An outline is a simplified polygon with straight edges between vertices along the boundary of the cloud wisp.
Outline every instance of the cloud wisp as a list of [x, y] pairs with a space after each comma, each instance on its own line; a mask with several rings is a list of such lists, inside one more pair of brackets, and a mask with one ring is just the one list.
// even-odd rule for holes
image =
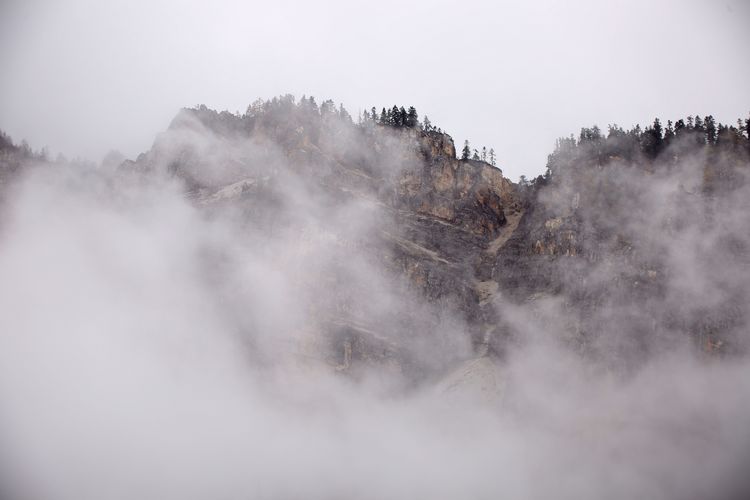
[[[565, 297], [518, 303], [497, 296], [494, 306], [516, 334], [502, 359], [475, 353], [466, 318], [428, 300], [384, 262], [378, 235], [401, 234], [381, 193], [338, 187], [368, 180], [362, 172], [343, 172], [321, 151], [316, 162], [299, 161], [271, 137], [233, 138], [192, 123], [167, 133], [139, 165], [149, 165], [147, 172], [66, 167], [33, 169], [9, 189], [0, 229], [0, 453], [0, 483], [7, 498], [72, 499], [379, 498], [728, 498], [741, 492], [750, 434], [750, 366], [743, 354], [720, 359], [702, 356], [684, 342], [655, 350], [629, 371], [618, 371], [606, 362], [628, 350], [618, 343], [632, 333], [623, 323], [638, 313], [639, 303], [626, 301], [596, 311], [594, 348], [583, 353], [565, 341], [569, 316]], [[735, 207], [745, 196], [710, 202], [720, 224], [692, 226], [693, 200], [689, 166], [638, 183], [623, 169], [615, 181], [640, 202], [612, 206], [611, 218], [629, 210], [627, 230], [645, 234], [641, 249], [663, 256], [660, 269], [680, 266], [653, 310], [659, 311], [708, 299], [724, 302], [722, 285], [747, 289], [747, 275], [729, 268], [738, 263], [711, 252], [748, 221]], [[392, 171], [384, 173], [376, 158], [361, 160], [383, 176], [396, 178], [411, 165], [404, 143], [394, 135], [380, 149]], [[550, 211], [568, 210], [578, 187], [563, 185], [542, 201]], [[617, 270], [596, 265], [585, 273], [589, 283], [605, 283], [612, 275], [635, 270], [633, 261], [623, 260]], [[357, 142], [342, 129], [333, 134], [343, 155], [359, 150]], [[371, 345], [358, 347], [350, 331], [368, 332]], [[182, 181], [173, 177], [176, 156], [181, 158]], [[578, 213], [587, 222], [601, 214]], [[371, 353], [352, 362], [356, 350]]]

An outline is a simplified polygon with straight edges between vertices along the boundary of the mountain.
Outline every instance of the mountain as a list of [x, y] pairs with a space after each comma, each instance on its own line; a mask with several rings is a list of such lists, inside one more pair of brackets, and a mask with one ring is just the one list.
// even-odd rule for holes
[[[303, 301], [315, 311], [304, 328], [324, 334], [327, 360], [342, 367], [395, 360], [399, 370], [427, 371], [444, 368], [444, 359], [424, 355], [423, 333], [437, 343], [455, 346], [438, 350], [444, 357], [465, 357], [486, 343], [487, 294], [492, 288], [479, 274], [481, 261], [497, 251], [522, 214], [518, 189], [499, 169], [481, 161], [456, 159], [453, 139], [445, 133], [413, 127], [393, 127], [370, 122], [358, 126], [339, 113], [314, 110], [283, 99], [240, 117], [203, 108], [182, 110], [148, 153], [122, 166], [124, 170], [167, 173], [183, 180], [193, 201], [209, 213], [241, 212], [241, 226], [273, 242], [284, 241], [287, 247], [324, 244], [317, 254], [295, 256], [308, 272], [299, 286], [311, 292]], [[373, 296], [389, 302], [374, 307]], [[467, 350], [467, 339], [475, 346]]]
[[575, 498], [746, 498], [750, 408], [748, 301], [750, 297], [750, 122], [728, 127], [702, 116], [630, 129], [592, 127], [557, 142], [544, 175], [514, 183], [465, 145], [458, 160], [453, 139], [405, 106], [368, 112], [355, 122], [341, 106], [283, 97], [254, 103], [244, 114], [218, 113], [203, 106], [181, 110], [149, 150], [130, 162], [113, 151], [100, 165], [54, 161], [0, 134], [0, 409], [0, 498], [414, 498], [570, 497]]
[[253, 237], [254, 252], [273, 247], [298, 248], [287, 257], [303, 296], [294, 306], [310, 312], [291, 328], [298, 332], [294, 347], [305, 355], [320, 356], [336, 369], [354, 372], [361, 366], [382, 365], [420, 377], [443, 372], [450, 363], [488, 354], [502, 357], [507, 348], [531, 336], [549, 337], [588, 357], [625, 369], [683, 344], [711, 354], [745, 351], [749, 275], [748, 144], [746, 129], [716, 124], [711, 117], [681, 120], [663, 130], [660, 124], [628, 131], [612, 126], [606, 138], [596, 127], [582, 130], [580, 138], [562, 138], [549, 160], [547, 175], [513, 184], [497, 167], [476, 159], [457, 159], [453, 139], [444, 132], [397, 116], [399, 108], [367, 115], [355, 124], [343, 108], [303, 98], [298, 104], [288, 96], [254, 104], [243, 116], [200, 107], [182, 110], [146, 154], [121, 166], [121, 171], [179, 177], [193, 203], [212, 217], [234, 217], [240, 229]]

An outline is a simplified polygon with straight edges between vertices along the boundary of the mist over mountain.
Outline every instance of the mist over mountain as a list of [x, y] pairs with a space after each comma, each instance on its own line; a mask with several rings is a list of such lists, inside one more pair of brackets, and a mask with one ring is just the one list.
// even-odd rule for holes
[[696, 116], [626, 130], [611, 124], [606, 133], [594, 126], [557, 142], [544, 175], [514, 182], [505, 177], [492, 149], [457, 148], [452, 137], [408, 106], [374, 107], [356, 117], [332, 102], [287, 95], [251, 104], [245, 113], [218, 112], [203, 106], [182, 109], [147, 151], [130, 161], [113, 152], [99, 166], [47, 157], [0, 135], [0, 304], [0, 490], [6, 498], [76, 499], [267, 498], [744, 498], [750, 454], [750, 324], [750, 118], [728, 125]]

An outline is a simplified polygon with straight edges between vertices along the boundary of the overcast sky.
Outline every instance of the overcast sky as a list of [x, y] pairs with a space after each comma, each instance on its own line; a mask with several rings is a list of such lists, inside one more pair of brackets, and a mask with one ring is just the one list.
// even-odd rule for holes
[[458, 146], [468, 137], [473, 146], [495, 147], [500, 165], [510, 178], [541, 173], [556, 137], [576, 133], [583, 125], [616, 123], [625, 126], [694, 114], [712, 114], [721, 121], [731, 122], [750, 113], [750, 9], [746, 0], [645, 0], [429, 1], [277, 0], [261, 2], [230, 0], [195, 1], [71, 0], [0, 0], [0, 127], [15, 139], [26, 138], [33, 147], [98, 160], [112, 148], [132, 157], [149, 148], [156, 133], [164, 129], [180, 107], [203, 103], [212, 108], [243, 112], [254, 99], [289, 93], [343, 102], [352, 114], [372, 106], [412, 105], [452, 135]]

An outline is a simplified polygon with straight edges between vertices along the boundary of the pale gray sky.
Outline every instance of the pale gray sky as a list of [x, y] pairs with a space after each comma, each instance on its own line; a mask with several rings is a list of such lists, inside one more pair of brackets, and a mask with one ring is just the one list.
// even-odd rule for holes
[[412, 105], [453, 136], [458, 145], [467, 137], [476, 146], [494, 146], [501, 167], [510, 178], [541, 173], [556, 137], [577, 132], [583, 125], [617, 123], [624, 126], [693, 114], [711, 114], [726, 123], [750, 113], [750, 8], [745, 0], [617, 0], [447, 1], [322, 1], [154, 0], [139, 2], [131, 0], [1, 0], [0, 13], [0, 127], [16, 139], [26, 138], [34, 147], [97, 160], [112, 148], [132, 157], [149, 148], [156, 133], [165, 128], [179, 107], [203, 103], [212, 108], [242, 111], [256, 98], [289, 93], [342, 102], [353, 113], [372, 106]]

